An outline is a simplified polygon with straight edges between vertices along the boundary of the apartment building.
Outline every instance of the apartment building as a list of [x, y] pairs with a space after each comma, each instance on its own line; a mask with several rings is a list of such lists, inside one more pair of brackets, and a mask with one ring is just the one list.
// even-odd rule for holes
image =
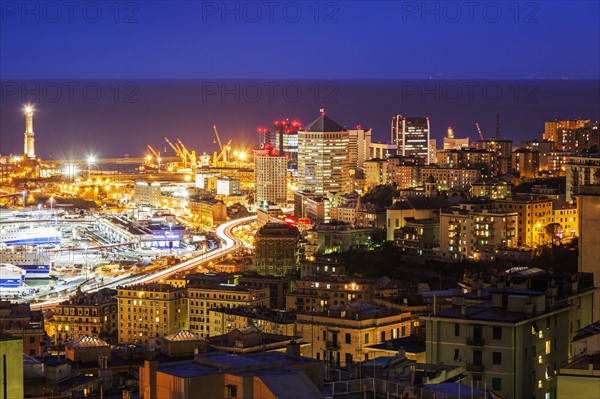
[[335, 307], [322, 311], [301, 313], [297, 313], [297, 324], [298, 334], [302, 336], [302, 340], [311, 344], [309, 352], [304, 354], [313, 358], [324, 361], [331, 366], [344, 367], [355, 362], [360, 362], [369, 359], [369, 353], [373, 353], [366, 350], [367, 346], [381, 343], [387, 340], [403, 337], [410, 335], [413, 318], [410, 313], [376, 306], [365, 302], [360, 301]]
[[119, 322], [118, 339], [119, 343], [130, 343], [135, 342], [148, 343], [150, 339], [165, 336], [179, 330], [185, 330], [189, 328], [188, 320], [187, 301], [184, 288], [180, 288], [165, 284], [152, 283], [148, 284], [131, 285], [124, 287], [117, 287], [117, 293]]
[[531, 196], [520, 196], [496, 200], [494, 205], [498, 208], [506, 212], [518, 212], [518, 227], [517, 234], [519, 246], [534, 248], [548, 242], [550, 238], [546, 231], [546, 226], [553, 222], [552, 200], [548, 199]]
[[[296, 310], [297, 312], [324, 311], [332, 307], [342, 306], [352, 302], [361, 301], [372, 301], [374, 297], [376, 286], [374, 282], [368, 281], [356, 281], [344, 276], [333, 276], [329, 277], [308, 277], [304, 279], [296, 281], [295, 287], [286, 296], [286, 309], [292, 310]], [[330, 268], [336, 268], [332, 264]]]

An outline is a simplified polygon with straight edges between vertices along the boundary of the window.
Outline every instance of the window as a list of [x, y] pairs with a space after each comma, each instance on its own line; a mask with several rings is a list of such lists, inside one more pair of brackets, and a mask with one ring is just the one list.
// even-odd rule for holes
[[34, 336], [30, 336], [29, 339], [29, 343], [35, 343], [35, 338]]
[[385, 331], [381, 331], [381, 340], [382, 342], [385, 341], [386, 335], [385, 336]]
[[543, 363], [543, 359], [542, 355], [539, 355], [538, 358], [538, 363], [541, 364]]
[[346, 344], [350, 344], [351, 342], [351, 335], [350, 333], [346, 333], [345, 336], [345, 342]]
[[501, 378], [492, 378], [492, 389], [496, 391], [501, 391]]
[[502, 339], [502, 328], [500, 327], [494, 326], [493, 329], [493, 339]]
[[454, 330], [454, 332], [455, 336], [460, 336], [460, 325], [459, 323], [455, 323]]
[[365, 333], [364, 336], [364, 340], [365, 344], [368, 344], [369, 342], [369, 333]]
[[230, 398], [237, 398], [237, 386], [235, 385], [226, 385], [227, 396], [225, 397]]
[[492, 361], [494, 365], [500, 365], [502, 364], [501, 357], [501, 352], [493, 352], [492, 355]]
[[546, 354], [550, 354], [551, 352], [551, 341], [549, 340], [547, 340], [545, 344], [545, 352]]

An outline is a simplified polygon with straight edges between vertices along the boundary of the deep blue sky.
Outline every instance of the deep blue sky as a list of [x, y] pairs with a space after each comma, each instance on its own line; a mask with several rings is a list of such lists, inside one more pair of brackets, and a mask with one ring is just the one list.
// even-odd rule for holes
[[[221, 1], [120, 1], [117, 13], [112, 1], [80, 2], [72, 11], [62, 2], [28, 2], [4, 1], [0, 3], [0, 75], [1, 79], [65, 78], [69, 79], [92, 78], [129, 79], [138, 78], [312, 78], [331, 79], [354, 78], [438, 78], [598, 79], [600, 72], [600, 1], [588, 1], [474, 2], [480, 4], [471, 10], [464, 2], [374, 1], [295, 2], [282, 0], [271, 12], [267, 2], [228, 2], [229, 13], [225, 13]], [[298, 10], [303, 14], [294, 22]]]
[[[476, 138], [475, 121], [480, 123], [486, 137], [494, 132], [497, 113], [502, 117], [502, 136], [516, 140], [540, 138], [545, 121], [557, 118], [600, 118], [600, 1], [368, 1], [204, 1], [93, 1], [57, 2], [0, 0], [0, 154], [18, 154], [23, 148], [23, 104], [34, 103], [37, 153], [42, 156], [83, 158], [89, 152], [102, 156], [143, 155], [147, 144], [164, 148], [163, 136], [178, 137], [199, 152], [214, 150], [212, 126], [216, 122], [224, 139], [233, 138], [238, 145], [250, 148], [257, 143], [256, 127], [268, 127], [275, 118], [295, 117], [306, 123], [317, 117], [322, 106], [340, 125], [373, 127], [375, 140], [388, 141], [392, 115], [430, 116], [433, 137], [440, 139], [451, 124], [459, 137]], [[286, 85], [304, 87], [297, 101], [287, 97]], [[252, 100], [253, 92], [233, 89], [237, 84], [246, 89], [258, 85], [262, 91], [257, 102]], [[269, 100], [264, 80], [278, 84], [273, 101]], [[467, 98], [469, 84], [464, 78], [477, 83], [472, 101]], [[94, 89], [101, 88], [96, 102]], [[228, 79], [224, 85], [214, 79]]]

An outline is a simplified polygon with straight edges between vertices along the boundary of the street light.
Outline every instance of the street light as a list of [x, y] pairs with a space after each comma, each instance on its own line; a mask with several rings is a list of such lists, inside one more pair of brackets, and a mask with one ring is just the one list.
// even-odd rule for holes
[[50, 209], [52, 213], [54, 198], [54, 197], [51, 196], [49, 199], [50, 205]]

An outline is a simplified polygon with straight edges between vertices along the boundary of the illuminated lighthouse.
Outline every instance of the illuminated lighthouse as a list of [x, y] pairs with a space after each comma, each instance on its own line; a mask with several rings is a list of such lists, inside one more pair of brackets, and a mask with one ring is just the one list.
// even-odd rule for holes
[[25, 122], [26, 126], [24, 136], [24, 156], [30, 159], [35, 159], [35, 141], [33, 129], [33, 109], [30, 105], [25, 108]]

